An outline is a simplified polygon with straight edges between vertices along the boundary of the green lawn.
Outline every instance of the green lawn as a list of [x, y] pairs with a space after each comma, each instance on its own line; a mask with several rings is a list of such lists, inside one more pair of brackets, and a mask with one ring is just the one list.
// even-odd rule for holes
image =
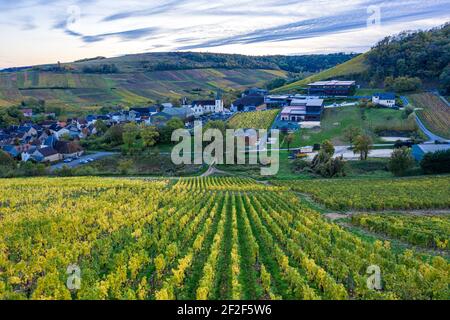
[[[397, 110], [383, 109], [364, 109], [364, 113], [359, 107], [343, 107], [345, 108], [327, 109], [326, 108], [322, 122], [322, 127], [319, 129], [302, 129], [295, 133], [295, 137], [294, 141], [291, 145], [291, 147], [311, 146], [315, 144], [321, 144], [324, 140], [328, 140], [337, 145], [347, 145], [348, 143], [344, 137], [344, 132], [346, 128], [353, 126], [358, 127], [372, 136], [375, 143], [381, 143], [382, 141], [374, 132], [377, 127], [382, 126], [395, 128], [405, 124], [406, 120], [402, 119], [402, 112]], [[282, 136], [281, 148], [287, 148], [287, 144]]]
[[383, 93], [386, 91], [383, 89], [378, 89], [364, 88], [360, 88], [362, 89], [357, 89], [355, 95], [358, 96], [371, 96], [377, 93]]

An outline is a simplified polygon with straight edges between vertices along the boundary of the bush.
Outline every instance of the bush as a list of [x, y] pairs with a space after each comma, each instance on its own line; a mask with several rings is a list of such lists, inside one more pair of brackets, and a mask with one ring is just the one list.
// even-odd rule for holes
[[393, 174], [397, 176], [401, 176], [405, 174], [408, 170], [412, 168], [414, 164], [414, 160], [411, 153], [411, 149], [410, 149], [406, 147], [402, 147], [402, 148], [394, 150], [391, 157], [388, 165], [389, 169]]
[[445, 151], [440, 151], [433, 153], [429, 153], [425, 155], [420, 164], [420, 165], [425, 174], [431, 174], [450, 173], [450, 150]]

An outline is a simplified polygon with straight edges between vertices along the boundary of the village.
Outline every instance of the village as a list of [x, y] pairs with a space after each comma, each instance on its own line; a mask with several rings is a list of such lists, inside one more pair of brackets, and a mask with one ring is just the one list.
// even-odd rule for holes
[[[64, 121], [58, 120], [55, 114], [44, 114], [46, 120], [38, 122], [34, 121], [35, 115], [32, 109], [21, 109], [25, 121], [18, 125], [0, 129], [0, 146], [2, 150], [18, 161], [50, 164], [59, 163], [70, 163], [80, 158], [86, 152], [80, 143], [83, 139], [100, 134], [99, 125], [109, 127], [131, 123], [146, 126], [164, 127], [169, 120], [176, 118], [182, 120], [186, 128], [193, 129], [195, 122], [205, 125], [210, 121], [221, 121], [226, 122], [236, 114], [277, 109], [281, 110], [273, 123], [272, 128], [286, 133], [296, 131], [302, 128], [320, 128], [323, 115], [325, 109], [356, 105], [363, 99], [383, 108], [398, 109], [395, 93], [376, 93], [371, 96], [355, 96], [357, 85], [355, 81], [343, 81], [334, 80], [314, 82], [308, 85], [307, 94], [296, 94], [274, 95], [263, 89], [251, 88], [242, 93], [242, 97], [236, 100], [226, 108], [219, 92], [213, 100], [196, 100], [189, 103], [184, 98], [181, 106], [176, 107], [169, 103], [144, 107], [140, 106], [104, 114], [94, 114], [79, 118], [71, 118]], [[330, 98], [341, 99], [351, 99], [352, 103], [334, 104], [326, 106], [325, 101]], [[83, 157], [78, 164], [87, 164], [96, 160], [89, 157]], [[307, 148], [301, 148], [306, 152], [313, 152], [312, 146]], [[434, 149], [438, 150], [447, 149], [445, 145]]]

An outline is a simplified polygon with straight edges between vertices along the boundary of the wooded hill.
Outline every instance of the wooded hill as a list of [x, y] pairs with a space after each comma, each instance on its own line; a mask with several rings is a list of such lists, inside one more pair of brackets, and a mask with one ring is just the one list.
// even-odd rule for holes
[[386, 78], [391, 77], [397, 78], [401, 77], [420, 78], [425, 85], [440, 89], [444, 92], [450, 93], [450, 23], [440, 27], [425, 31], [413, 31], [403, 32], [398, 35], [387, 37], [375, 45], [370, 51], [351, 60], [307, 78], [276, 89], [274, 92], [282, 92], [295, 91], [305, 87], [309, 82], [332, 79], [352, 79], [364, 82], [374, 87], [383, 86]]

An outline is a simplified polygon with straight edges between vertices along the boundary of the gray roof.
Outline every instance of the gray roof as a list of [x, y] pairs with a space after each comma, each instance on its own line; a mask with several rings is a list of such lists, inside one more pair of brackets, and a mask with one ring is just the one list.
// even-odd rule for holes
[[318, 81], [313, 83], [307, 84], [310, 86], [335, 86], [339, 85], [346, 86], [351, 86], [356, 84], [356, 82], [354, 81], [344, 81], [332, 80], [330, 81]]
[[434, 153], [440, 151], [445, 151], [450, 149], [450, 144], [422, 144], [416, 146], [423, 151], [425, 153]]

